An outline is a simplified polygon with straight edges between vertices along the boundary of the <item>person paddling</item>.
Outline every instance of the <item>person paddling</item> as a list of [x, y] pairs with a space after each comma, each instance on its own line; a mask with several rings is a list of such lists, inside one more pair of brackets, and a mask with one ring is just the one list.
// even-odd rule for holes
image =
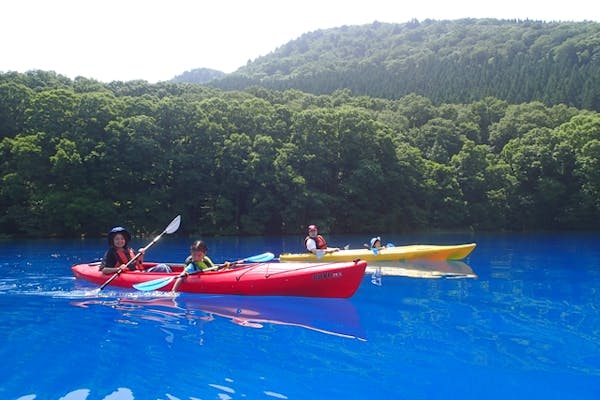
[[318, 229], [316, 225], [309, 225], [307, 229], [308, 231], [308, 236], [304, 239], [304, 243], [307, 250], [308, 251], [316, 255], [318, 252], [322, 252], [322, 254], [331, 253], [341, 250], [337, 247], [329, 248], [325, 239], [323, 236], [318, 234]]
[[173, 286], [172, 291], [173, 293], [177, 292], [178, 288], [186, 277], [191, 274], [201, 272], [208, 269], [216, 269], [214, 264], [210, 258], [206, 255], [208, 250], [207, 246], [203, 240], [197, 240], [190, 246], [190, 254], [185, 262], [186, 265], [183, 271], [177, 278]]
[[373, 237], [370, 241], [370, 249], [373, 249], [380, 250], [383, 248], [384, 248], [381, 243], [381, 237]]
[[143, 257], [144, 249], [140, 249], [139, 252], [143, 254], [134, 262], [127, 267], [126, 264], [135, 257], [135, 253], [128, 245], [131, 240], [131, 235], [125, 228], [118, 226], [111, 229], [108, 234], [108, 241], [109, 247], [104, 255], [99, 268], [105, 275], [113, 274], [120, 270], [124, 270], [127, 268], [132, 271], [143, 271]]

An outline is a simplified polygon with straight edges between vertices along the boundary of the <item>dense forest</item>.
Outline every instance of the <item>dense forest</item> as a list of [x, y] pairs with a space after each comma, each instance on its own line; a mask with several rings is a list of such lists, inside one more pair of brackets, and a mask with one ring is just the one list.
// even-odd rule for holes
[[380, 23], [358, 26], [346, 26], [307, 33], [241, 68], [237, 71], [211, 83], [215, 87], [231, 90], [240, 90], [250, 86], [260, 86], [278, 90], [295, 89], [314, 94], [330, 94], [335, 90], [349, 88], [353, 94], [380, 98], [397, 99], [413, 93], [429, 98], [436, 105], [444, 103], [468, 103], [492, 96], [513, 104], [538, 100], [548, 105], [563, 103], [574, 107], [600, 111], [600, 24], [596, 22], [566, 22], [516, 21], [489, 19], [462, 19], [449, 21], [413, 21], [402, 24]]
[[[327, 233], [381, 233], [428, 229], [520, 230], [553, 229], [597, 229], [600, 218], [600, 113], [542, 97], [514, 103], [490, 94], [478, 100], [440, 103], [422, 94], [411, 93], [395, 98], [358, 95], [348, 87], [328, 94], [314, 94], [294, 89], [282, 90], [253, 86], [237, 91], [193, 84], [166, 82], [151, 84], [141, 81], [101, 83], [83, 76], [72, 80], [51, 71], [0, 72], [0, 237], [98, 236], [114, 225], [125, 225], [138, 235], [154, 234], [177, 214], [182, 214], [181, 234], [303, 234], [307, 223], [317, 223]], [[589, 63], [598, 66], [598, 52]]]

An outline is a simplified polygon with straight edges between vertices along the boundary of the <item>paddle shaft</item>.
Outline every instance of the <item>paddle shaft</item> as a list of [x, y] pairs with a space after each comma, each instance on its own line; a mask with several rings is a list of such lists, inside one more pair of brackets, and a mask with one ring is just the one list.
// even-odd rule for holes
[[[119, 276], [123, 269], [119, 268], [119, 270], [112, 275], [108, 280], [101, 285], [99, 289], [102, 290], [108, 285], [115, 279]], [[139, 252], [130, 260], [125, 265], [126, 269], [127, 268], [135, 261], [141, 256], [142, 252]], [[148, 247], [150, 246], [148, 246], [144, 248], [144, 252]], [[151, 244], [155, 243], [153, 241]]]
[[227, 264], [228, 263], [218, 265], [202, 270], [194, 271], [190, 273], [185, 274], [183, 273], [175, 278], [176, 280], [175, 284], [172, 290], [175, 293], [181, 281], [185, 278], [190, 275], [194, 275], [200, 273], [210, 271], [214, 271], [219, 270], [219, 268], [225, 267], [229, 268], [230, 266], [235, 265], [242, 263], [249, 262], [268, 262], [274, 258], [274, 254], [270, 253], [265, 253], [263, 254], [254, 256], [243, 259], [238, 260], [234, 262]]
[[[180, 278], [184, 278], [178, 275], [164, 278], [160, 278], [149, 281], [139, 283], [133, 285], [134, 289], [145, 291], [153, 290], [157, 290], [169, 284], [174, 280]], [[266, 262], [270, 261], [274, 259], [274, 254], [269, 252], [253, 256], [237, 261], [232, 264], [243, 262]], [[201, 271], [194, 271], [187, 276], [210, 270], [214, 270], [226, 264], [218, 265], [213, 268], [208, 269]]]
[[[218, 265], [213, 267], [202, 270], [195, 271], [188, 273], [184, 275], [171, 276], [166, 278], [161, 278], [149, 281], [143, 282], [142, 283], [133, 285], [134, 288], [142, 291], [157, 290], [166, 286], [170, 284], [172, 281], [187, 278], [188, 276], [198, 274], [204, 272], [217, 270], [226, 264]], [[236, 264], [236, 263], [245, 261], [244, 259], [230, 265]], [[175, 287], [171, 290], [175, 291]]]

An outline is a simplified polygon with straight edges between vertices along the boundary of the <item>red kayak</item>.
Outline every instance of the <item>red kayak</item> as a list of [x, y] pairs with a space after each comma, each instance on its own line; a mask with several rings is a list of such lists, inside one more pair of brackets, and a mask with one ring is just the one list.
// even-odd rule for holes
[[[291, 296], [314, 297], [345, 298], [351, 297], [357, 290], [363, 278], [367, 262], [358, 260], [349, 262], [325, 263], [284, 263], [272, 262], [243, 264], [234, 268], [215, 271], [210, 271], [189, 275], [178, 288], [179, 292], [217, 294], [274, 296]], [[152, 290], [171, 291], [175, 278], [182, 270], [184, 266], [180, 264], [169, 264], [173, 273], [125, 271], [111, 281], [110, 285], [126, 288], [136, 288], [140, 290]], [[75, 277], [100, 285], [106, 282], [113, 275], [104, 275], [98, 268], [98, 263], [75, 264], [72, 268]], [[143, 263], [146, 269], [157, 265], [157, 263]]]

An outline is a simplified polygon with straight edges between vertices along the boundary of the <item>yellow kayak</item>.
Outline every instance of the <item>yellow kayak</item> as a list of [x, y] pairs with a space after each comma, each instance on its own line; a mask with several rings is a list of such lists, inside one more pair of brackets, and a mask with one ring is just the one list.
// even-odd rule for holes
[[281, 254], [279, 258], [280, 262], [304, 262], [308, 261], [331, 262], [336, 262], [351, 261], [357, 259], [364, 260], [368, 262], [387, 261], [396, 261], [420, 259], [441, 261], [446, 260], [460, 260], [466, 257], [472, 252], [476, 245], [474, 242], [469, 244], [449, 245], [412, 245], [389, 247], [383, 248], [377, 251], [368, 249], [355, 249], [341, 250], [331, 253], [317, 255], [310, 253], [298, 253], [294, 254], [290, 253]]

